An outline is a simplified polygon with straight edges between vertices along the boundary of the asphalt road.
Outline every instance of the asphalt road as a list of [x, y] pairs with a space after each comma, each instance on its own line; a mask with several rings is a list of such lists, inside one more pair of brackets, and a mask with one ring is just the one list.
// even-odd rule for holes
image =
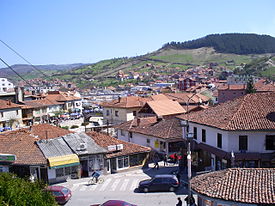
[[182, 186], [175, 192], [152, 192], [146, 193], [138, 192], [136, 188], [141, 180], [147, 179], [156, 174], [169, 174], [172, 170], [176, 170], [177, 166], [172, 165], [169, 167], [165, 167], [161, 166], [159, 170], [151, 169], [144, 170], [140, 169], [114, 174], [104, 176], [104, 183], [100, 184], [92, 185], [87, 185], [89, 178], [85, 178], [74, 180], [70, 180], [67, 182], [60, 184], [67, 187], [71, 189], [73, 195], [70, 201], [65, 206], [88, 206], [92, 204], [101, 203], [111, 199], [115, 199], [124, 200], [136, 205], [143, 206], [171, 206], [176, 205], [177, 201], [177, 197], [181, 197], [183, 201], [183, 205], [185, 205], [184, 199], [187, 194], [187, 187]]

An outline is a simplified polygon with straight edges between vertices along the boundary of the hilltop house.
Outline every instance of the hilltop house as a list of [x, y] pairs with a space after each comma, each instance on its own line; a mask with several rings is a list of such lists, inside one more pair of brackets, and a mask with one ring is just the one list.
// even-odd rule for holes
[[186, 138], [187, 130], [194, 134], [194, 140], [197, 144], [199, 150], [198, 155], [202, 169], [207, 168], [211, 168], [214, 170], [218, 170], [230, 167], [233, 165], [239, 167], [274, 167], [275, 161], [275, 93], [266, 92], [268, 93], [261, 93], [249, 94], [213, 107], [200, 111], [178, 116], [179, 119], [183, 122], [188, 121], [188, 127], [183, 130], [183, 137]]

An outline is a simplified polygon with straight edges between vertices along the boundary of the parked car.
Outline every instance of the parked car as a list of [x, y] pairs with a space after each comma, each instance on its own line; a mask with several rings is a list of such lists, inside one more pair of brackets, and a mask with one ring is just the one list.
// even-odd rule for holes
[[63, 113], [65, 114], [62, 114], [61, 113], [60, 118], [64, 120], [68, 120], [70, 117], [71, 116], [67, 113]]
[[55, 199], [58, 204], [64, 204], [71, 198], [72, 194], [71, 190], [63, 186], [49, 186], [48, 185], [47, 190], [51, 192]]
[[125, 201], [119, 200], [109, 200], [107, 201], [102, 204], [94, 204], [89, 206], [138, 206], [133, 204], [132, 204]]
[[157, 175], [150, 179], [144, 180], [139, 183], [139, 188], [138, 186], [139, 191], [143, 192], [156, 191], [169, 191], [173, 192], [174, 191], [178, 188], [180, 184], [176, 176], [171, 174], [163, 174], [161, 175]]
[[77, 119], [81, 118], [81, 114], [79, 113], [71, 113], [70, 115], [70, 119], [73, 120], [73, 119]]

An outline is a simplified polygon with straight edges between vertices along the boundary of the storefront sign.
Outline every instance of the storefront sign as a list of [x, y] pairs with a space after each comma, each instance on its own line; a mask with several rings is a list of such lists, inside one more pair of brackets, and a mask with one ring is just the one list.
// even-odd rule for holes
[[14, 162], [16, 159], [16, 155], [10, 154], [0, 154], [0, 162]]

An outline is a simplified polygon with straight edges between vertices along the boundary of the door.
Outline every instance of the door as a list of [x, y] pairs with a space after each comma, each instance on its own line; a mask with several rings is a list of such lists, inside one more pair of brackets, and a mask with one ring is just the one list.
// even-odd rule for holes
[[38, 166], [30, 166], [30, 175], [33, 179], [34, 181], [38, 179], [40, 179], [40, 167]]
[[111, 167], [111, 173], [115, 173], [117, 170], [116, 158], [112, 158], [110, 161]]
[[163, 183], [162, 178], [156, 178], [154, 179], [153, 179], [150, 186], [149, 185], [149, 190], [154, 191], [161, 191], [165, 190], [163, 187]]

